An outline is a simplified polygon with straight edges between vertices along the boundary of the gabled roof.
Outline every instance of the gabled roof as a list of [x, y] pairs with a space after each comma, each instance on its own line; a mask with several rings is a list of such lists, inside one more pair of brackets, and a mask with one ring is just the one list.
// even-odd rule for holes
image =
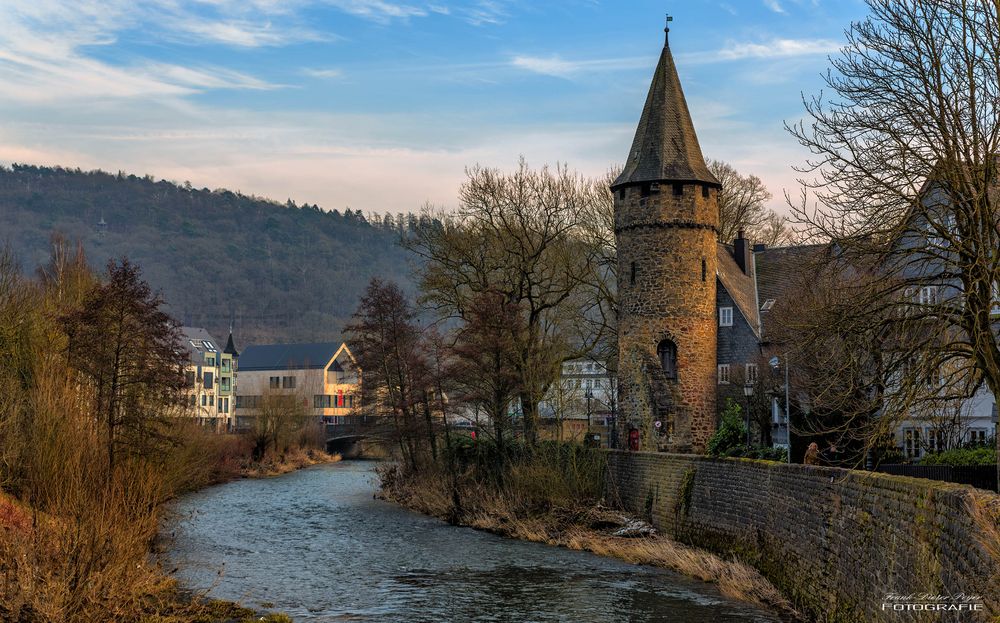
[[672, 56], [669, 45], [665, 42], [624, 169], [611, 188], [630, 183], [657, 181], [695, 181], [720, 186], [719, 182], [708, 169], [701, 151]]
[[208, 333], [206, 329], [198, 327], [189, 327], [185, 326], [180, 328], [181, 340], [182, 345], [188, 354], [189, 360], [195, 363], [203, 363], [205, 354], [219, 353], [219, 345], [211, 334]]
[[760, 337], [760, 328], [759, 315], [756, 303], [755, 281], [752, 275], [746, 275], [736, 262], [728, 245], [721, 243], [717, 243], [717, 251], [718, 279], [738, 307], [757, 337]]
[[[818, 255], [829, 248], [828, 244], [805, 245], [768, 248], [754, 253], [758, 301], [763, 308], [770, 299], [779, 302], [797, 294], [793, 291], [805, 271], [809, 270], [813, 262], [817, 261]], [[768, 312], [763, 312], [760, 316], [763, 326], [763, 333], [767, 333]]]
[[241, 372], [247, 371], [309, 369], [323, 369], [327, 367], [342, 347], [343, 342], [329, 342], [327, 343], [287, 344], [252, 345], [245, 348], [239, 359], [239, 368]]

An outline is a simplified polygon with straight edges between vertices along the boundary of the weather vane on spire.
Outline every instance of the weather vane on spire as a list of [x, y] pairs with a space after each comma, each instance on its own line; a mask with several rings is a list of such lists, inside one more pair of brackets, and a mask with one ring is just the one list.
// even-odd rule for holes
[[673, 17], [666, 13], [665, 21], [666, 23], [664, 31], [666, 34], [665, 39], [665, 43], [669, 45], [669, 31], [670, 33], [669, 23], [673, 21]]

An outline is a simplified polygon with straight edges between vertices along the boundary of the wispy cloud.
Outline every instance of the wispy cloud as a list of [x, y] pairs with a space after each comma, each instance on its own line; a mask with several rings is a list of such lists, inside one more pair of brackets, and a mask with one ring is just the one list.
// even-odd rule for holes
[[408, 4], [393, 2], [386, 0], [329, 0], [329, 4], [343, 11], [356, 16], [381, 23], [386, 23], [394, 19], [407, 19], [413, 17], [422, 17], [427, 15], [429, 9]]
[[786, 12], [782, 5], [780, 4], [779, 0], [763, 0], [764, 5], [773, 12], [781, 14], [785, 14]]
[[164, 33], [164, 38], [189, 43], [216, 43], [229, 46], [252, 48], [284, 45], [309, 41], [331, 40], [335, 36], [326, 35], [298, 26], [278, 26], [269, 20], [261, 22], [246, 20], [207, 20], [200, 16], [186, 15], [168, 18], [165, 23], [169, 30]]
[[568, 60], [556, 55], [545, 57], [525, 55], [519, 55], [511, 58], [510, 65], [515, 68], [534, 73], [562, 78], [569, 78], [583, 72], [606, 71], [641, 68], [649, 65], [650, 59], [646, 58], [630, 57], [582, 60]]
[[301, 68], [300, 73], [307, 76], [320, 79], [335, 79], [343, 77], [343, 70], [336, 68]]
[[790, 39], [777, 38], [762, 42], [740, 42], [732, 41], [728, 42], [720, 49], [715, 51], [686, 53], [678, 56], [685, 64], [698, 64], [744, 60], [749, 59], [784, 59], [816, 55], [825, 55], [835, 53], [842, 47], [841, 43], [831, 39]]

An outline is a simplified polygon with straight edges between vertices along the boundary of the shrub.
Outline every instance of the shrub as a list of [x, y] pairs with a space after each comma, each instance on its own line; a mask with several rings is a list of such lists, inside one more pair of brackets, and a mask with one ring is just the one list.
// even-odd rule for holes
[[733, 454], [734, 451], [742, 452], [747, 438], [747, 429], [741, 417], [741, 408], [731, 399], [727, 399], [726, 406], [722, 412], [720, 425], [709, 441], [707, 447], [707, 453], [712, 456], [739, 456], [742, 454]]
[[958, 448], [926, 455], [920, 460], [919, 464], [926, 465], [969, 466], [991, 466], [997, 464], [996, 447], [975, 447], [973, 448]]

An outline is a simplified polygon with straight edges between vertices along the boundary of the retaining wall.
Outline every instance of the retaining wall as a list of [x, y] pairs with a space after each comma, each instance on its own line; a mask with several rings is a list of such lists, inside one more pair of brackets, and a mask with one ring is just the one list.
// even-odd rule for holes
[[[608, 451], [607, 499], [649, 519], [656, 527], [676, 540], [740, 559], [760, 569], [808, 618], [819, 621], [999, 621], [1000, 613], [1000, 542], [986, 525], [1000, 521], [1000, 496], [965, 486], [877, 473], [739, 459], [717, 459], [693, 455]], [[896, 612], [883, 607], [889, 595], [980, 595], [983, 611]]]

